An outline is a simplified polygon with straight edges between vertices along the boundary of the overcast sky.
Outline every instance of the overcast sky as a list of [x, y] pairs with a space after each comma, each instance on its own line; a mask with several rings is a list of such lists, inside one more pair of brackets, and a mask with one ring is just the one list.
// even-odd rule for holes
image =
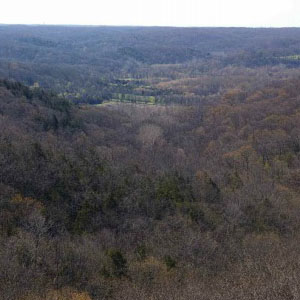
[[167, 26], [231, 26], [254, 27], [300, 27], [300, 0], [1, 0], [0, 23], [5, 24], [74, 24], [97, 25], [124, 25]]

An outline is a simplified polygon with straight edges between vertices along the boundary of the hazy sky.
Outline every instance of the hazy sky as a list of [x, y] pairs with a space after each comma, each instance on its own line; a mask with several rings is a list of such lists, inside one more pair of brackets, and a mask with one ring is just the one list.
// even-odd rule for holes
[[186, 26], [235, 26], [258, 27], [289, 27], [291, 26], [300, 27], [300, 0], [2, 0], [0, 14], [0, 23], [9, 24], [75, 24], [98, 25], [139, 25]]

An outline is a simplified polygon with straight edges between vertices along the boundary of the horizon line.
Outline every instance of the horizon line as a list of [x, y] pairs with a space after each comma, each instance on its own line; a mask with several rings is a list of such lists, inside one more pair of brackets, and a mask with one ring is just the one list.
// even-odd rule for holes
[[299, 27], [295, 26], [234, 26], [236, 25], [228, 26], [194, 26], [166, 25], [116, 25], [94, 24], [66, 24], [58, 23], [59, 24], [47, 23], [0, 23], [0, 26], [39, 26], [44, 27], [42, 26], [65, 27], [127, 27], [154, 28], [182, 28], [193, 29], [197, 28], [202, 29], [200, 28], [211, 29], [229, 29], [233, 28], [240, 29], [300, 29], [300, 25]]

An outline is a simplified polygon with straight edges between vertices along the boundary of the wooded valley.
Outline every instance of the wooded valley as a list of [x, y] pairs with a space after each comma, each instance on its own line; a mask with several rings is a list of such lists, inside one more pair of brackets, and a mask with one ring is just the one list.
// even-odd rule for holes
[[100, 299], [141, 300], [233, 300], [300, 299], [300, 98], [300, 29], [186, 28], [15, 26], [0, 26], [0, 174], [0, 300], [96, 300]]

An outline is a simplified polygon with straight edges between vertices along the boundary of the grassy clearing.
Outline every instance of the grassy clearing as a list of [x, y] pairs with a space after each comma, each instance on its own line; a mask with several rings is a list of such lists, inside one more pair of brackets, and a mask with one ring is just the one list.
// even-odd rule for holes
[[290, 56], [280, 57], [285, 60], [296, 61], [300, 60], [300, 55], [292, 55]]

